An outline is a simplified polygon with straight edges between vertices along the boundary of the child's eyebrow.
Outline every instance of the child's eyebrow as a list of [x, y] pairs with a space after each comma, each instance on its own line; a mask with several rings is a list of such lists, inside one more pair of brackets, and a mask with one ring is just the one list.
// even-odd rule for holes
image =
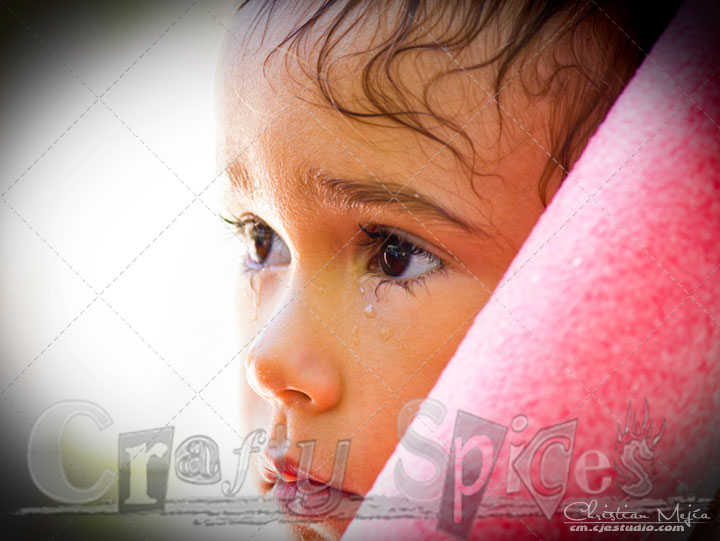
[[[488, 238], [492, 237], [487, 228], [470, 222], [407, 185], [371, 177], [363, 180], [350, 180], [312, 168], [300, 175], [300, 180], [311, 195], [324, 202], [328, 202], [344, 209], [366, 208], [371, 215], [376, 213], [381, 208], [389, 208], [402, 212], [409, 212], [417, 216], [425, 216], [441, 223], [450, 225], [469, 234], [482, 235]], [[252, 199], [256, 193], [262, 193], [242, 162], [236, 161], [227, 170], [228, 177], [236, 191]]]
[[471, 223], [405, 184], [375, 179], [365, 181], [351, 180], [323, 174], [313, 174], [314, 182], [322, 195], [344, 208], [372, 207], [372, 211], [377, 211], [379, 207], [395, 207], [399, 210], [412, 213], [413, 215], [426, 216], [431, 219], [454, 226], [468, 233], [475, 234], [488, 234], [485, 230], [479, 226]]

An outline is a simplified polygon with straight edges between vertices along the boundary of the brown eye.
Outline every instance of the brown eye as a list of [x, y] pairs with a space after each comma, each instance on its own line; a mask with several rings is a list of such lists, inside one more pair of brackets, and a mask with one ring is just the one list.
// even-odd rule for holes
[[257, 225], [253, 229], [249, 234], [250, 238], [249, 257], [255, 265], [263, 265], [271, 253], [273, 242], [273, 231], [266, 227], [261, 225]]
[[410, 265], [412, 254], [413, 246], [406, 242], [402, 242], [397, 236], [392, 235], [387, 239], [383, 250], [379, 257], [379, 266], [383, 273], [392, 277], [400, 277], [405, 273]]
[[375, 226], [372, 229], [361, 225], [360, 228], [370, 240], [365, 246], [374, 246], [372, 257], [368, 264], [368, 268], [382, 277], [394, 278], [396, 283], [419, 276], [445, 267], [442, 260], [433, 254], [417, 245], [422, 241], [415, 241], [411, 235], [391, 228]]
[[254, 269], [267, 266], [289, 265], [291, 259], [288, 247], [279, 235], [269, 226], [254, 216], [243, 221], [236, 222], [235, 225], [244, 241], [246, 248], [245, 264], [249, 268]]

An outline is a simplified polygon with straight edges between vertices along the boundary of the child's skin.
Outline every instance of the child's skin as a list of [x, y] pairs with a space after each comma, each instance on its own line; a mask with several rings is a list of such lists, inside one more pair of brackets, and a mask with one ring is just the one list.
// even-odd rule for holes
[[[536, 185], [548, 156], [509, 115], [503, 118], [503, 131], [498, 131], [498, 112], [493, 102], [465, 128], [478, 150], [476, 168], [485, 175], [474, 177], [474, 191], [466, 169], [445, 147], [386, 120], [382, 126], [360, 123], [330, 108], [295, 59], [284, 66], [282, 50], [262, 73], [265, 56], [297, 24], [297, 16], [276, 13], [261, 45], [262, 26], [248, 35], [249, 24], [258, 8], [252, 2], [238, 12], [221, 61], [219, 75], [219, 166], [233, 162], [227, 214], [241, 220], [255, 215], [277, 233], [269, 250], [260, 241], [249, 271], [241, 275], [238, 302], [243, 343], [252, 342], [244, 352], [247, 383], [268, 405], [270, 437], [281, 423], [292, 443], [287, 459], [298, 462], [298, 441], [316, 440], [312, 477], [328, 482], [338, 440], [351, 439], [350, 453], [342, 488], [346, 492], [366, 495], [397, 443], [397, 414], [406, 401], [427, 395], [477, 313], [489, 296], [544, 209]], [[447, 78], [437, 96], [441, 112], [463, 127], [489, 99], [479, 85], [491, 89], [493, 72], [473, 71], [477, 84], [462, 72]], [[547, 149], [548, 106], [510, 85], [503, 93], [503, 107]], [[365, 246], [373, 240], [358, 225], [375, 234], [402, 232], [416, 249], [405, 258], [397, 254], [398, 238], [387, 241], [395, 247]], [[294, 527], [300, 536], [341, 535], [348, 523], [329, 521]], [[343, 72], [350, 76], [338, 83], [350, 95], [357, 95], [362, 58], [348, 61]], [[443, 53], [423, 56], [421, 74], [457, 67]], [[411, 59], [403, 68], [415, 91], [423, 89]], [[246, 225], [240, 235], [252, 248], [259, 235], [257, 227]], [[374, 177], [394, 191], [408, 183], [397, 203]], [[560, 170], [550, 187], [551, 196], [560, 179]], [[445, 141], [454, 135], [448, 130], [440, 132]], [[411, 292], [397, 284], [404, 280]], [[359, 34], [354, 43], [363, 47]]]

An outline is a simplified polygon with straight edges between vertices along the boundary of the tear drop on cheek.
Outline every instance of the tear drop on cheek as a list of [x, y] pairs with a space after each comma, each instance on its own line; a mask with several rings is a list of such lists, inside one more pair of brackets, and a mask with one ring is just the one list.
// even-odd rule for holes
[[252, 317], [253, 321], [257, 321], [257, 317], [259, 302], [259, 298], [258, 287], [256, 283], [256, 274], [251, 274], [249, 280], [249, 288], [253, 306], [253, 315]]
[[354, 345], [358, 345], [359, 343], [359, 330], [358, 326], [354, 326], [352, 330], [352, 341]]
[[258, 303], [258, 293], [256, 281], [256, 274], [251, 274], [249, 278], [249, 285], [250, 295], [252, 299], [253, 304], [257, 309]]
[[367, 305], [364, 309], [364, 311], [365, 315], [369, 318], [374, 318], [375, 316], [374, 305], [373, 307], [372, 303]]
[[392, 334], [390, 330], [386, 327], [381, 327], [379, 332], [381, 337], [383, 341], [385, 341], [389, 340]]
[[365, 293], [365, 289], [361, 286], [359, 288], [359, 292], [360, 294], [364, 294]]

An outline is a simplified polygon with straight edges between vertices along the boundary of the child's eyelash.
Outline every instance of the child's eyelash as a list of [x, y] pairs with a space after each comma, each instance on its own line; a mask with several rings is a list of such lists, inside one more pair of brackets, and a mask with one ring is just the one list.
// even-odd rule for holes
[[245, 216], [227, 218], [221, 215], [221, 219], [233, 227], [235, 233], [245, 245], [246, 252], [240, 267], [243, 272], [251, 273], [256, 271], [261, 267], [268, 265], [276, 252], [275, 247], [279, 247], [282, 255], [282, 247], [286, 246], [284, 242], [273, 229], [257, 216], [250, 214]]
[[[380, 288], [385, 285], [400, 286], [408, 293], [414, 296], [416, 287], [420, 285], [427, 287], [426, 280], [428, 276], [437, 272], [447, 272], [447, 268], [442, 259], [421, 247], [410, 236], [394, 228], [371, 224], [364, 225], [359, 224], [360, 229], [368, 240], [357, 244], [367, 249], [368, 255], [367, 271], [363, 274], [374, 276], [378, 281], [374, 291], [377, 299]], [[222, 220], [233, 227], [238, 234], [247, 242], [254, 238], [254, 232], [261, 230], [271, 235], [274, 241], [277, 234], [264, 221], [254, 215], [235, 216], [227, 217], [220, 215]], [[254, 271], [261, 263], [257, 261], [253, 265], [248, 261], [243, 261], [243, 269], [247, 272]], [[413, 267], [416, 271], [411, 276], [401, 277], [408, 271], [412, 272]], [[428, 265], [427, 269], [422, 269], [422, 264]], [[388, 264], [388, 259], [395, 260]], [[418, 264], [421, 269], [417, 269]]]
[[384, 285], [398, 286], [403, 288], [409, 295], [415, 296], [415, 288], [421, 285], [425, 286], [427, 289], [426, 279], [426, 275], [421, 275], [416, 277], [405, 279], [394, 279], [380, 278], [378, 283], [376, 286], [374, 291], [376, 298], [379, 298], [378, 294], [378, 290]]
[[384, 284], [402, 287], [405, 291], [414, 296], [416, 287], [420, 285], [427, 287], [426, 280], [428, 276], [437, 272], [447, 272], [447, 267], [441, 259], [415, 244], [400, 231], [373, 225], [364, 226], [359, 224], [360, 230], [368, 237], [367, 241], [357, 243], [361, 246], [369, 247], [370, 255], [370, 264], [378, 258], [390, 240], [394, 237], [406, 246], [410, 246], [409, 253], [415, 256], [424, 256], [436, 262], [437, 266], [421, 274], [407, 278], [389, 278], [370, 267], [366, 273], [380, 279], [374, 291], [377, 299], [378, 291]]
[[262, 223], [257, 217], [253, 216], [249, 216], [237, 217], [233, 215], [229, 218], [220, 214], [219, 216], [221, 220], [228, 224], [232, 226], [236, 229], [238, 233], [244, 233], [246, 226], [251, 225], [257, 225]]

